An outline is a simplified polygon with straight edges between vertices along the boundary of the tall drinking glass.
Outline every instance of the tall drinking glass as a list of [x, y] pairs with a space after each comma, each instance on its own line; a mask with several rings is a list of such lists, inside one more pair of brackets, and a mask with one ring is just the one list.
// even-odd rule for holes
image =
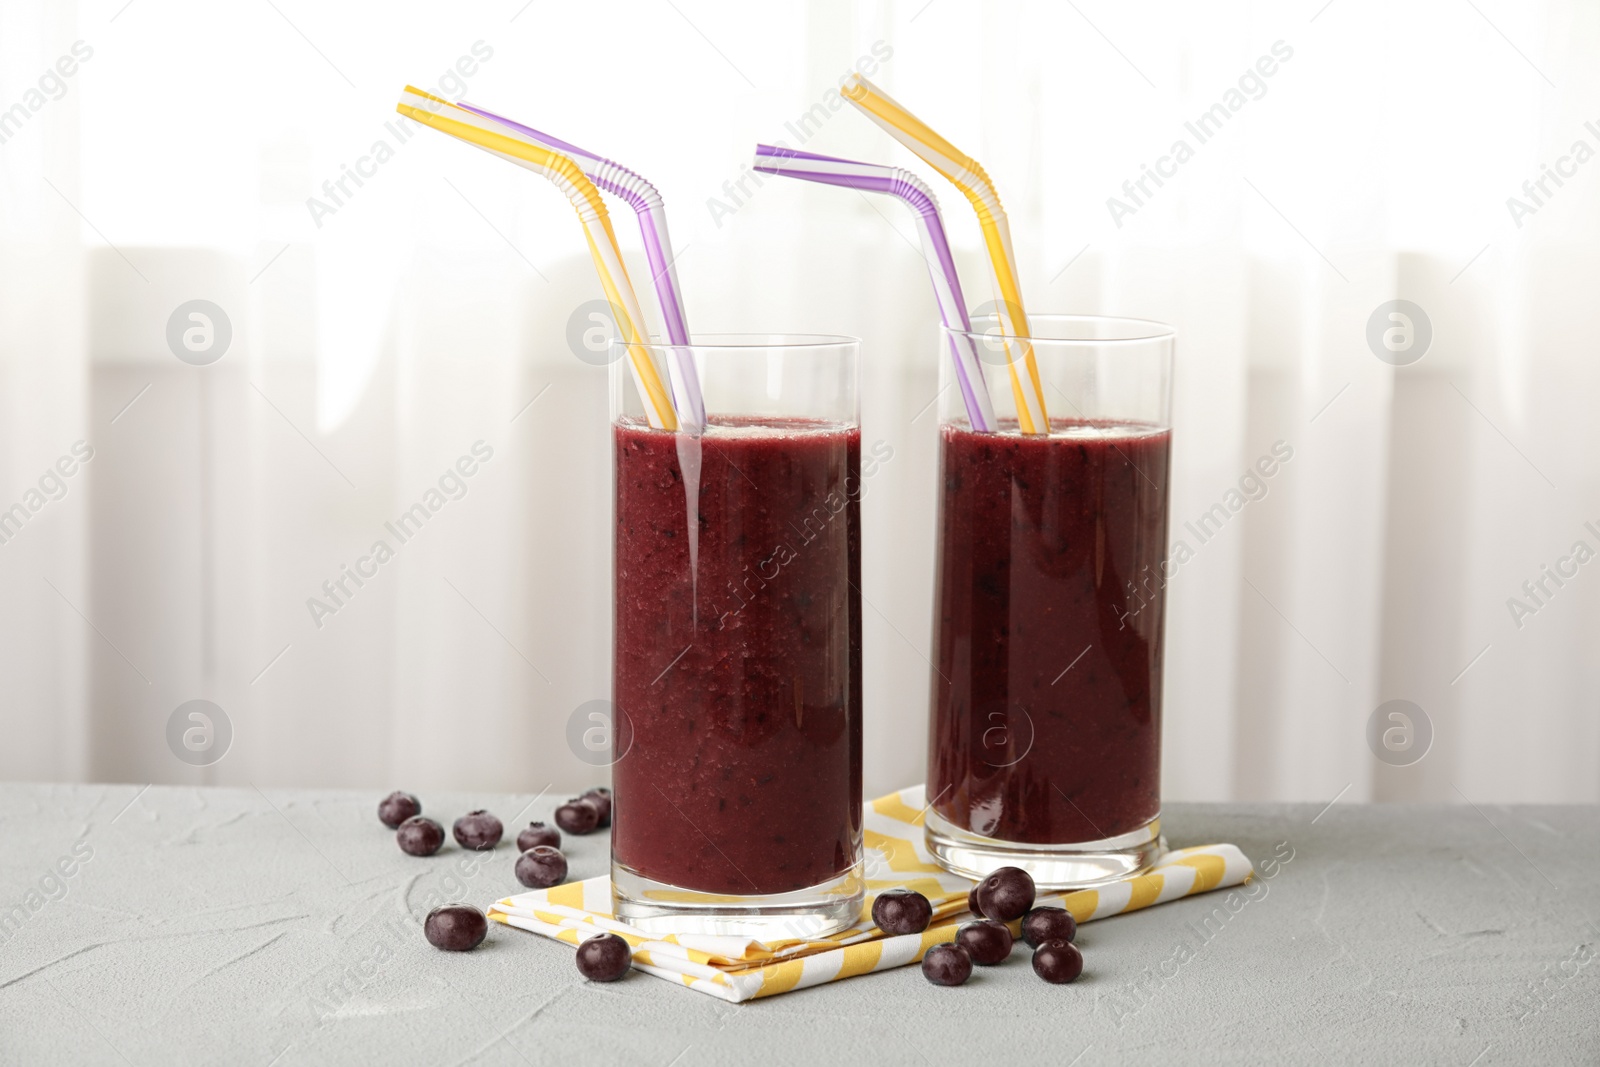
[[[1048, 435], [1021, 435], [1015, 419], [1002, 419], [998, 433], [973, 432], [955, 387], [943, 390], [940, 433], [940, 497], [928, 785], [927, 843], [941, 865], [976, 879], [1006, 864], [1022, 867], [1043, 887], [1087, 886], [1125, 876], [1150, 865], [1159, 854], [1162, 652], [1170, 445], [1170, 394], [1174, 332], [1163, 324], [1129, 319], [1032, 315], [1029, 330], [1052, 429]], [[942, 331], [940, 364], [946, 386], [954, 376], [948, 355], [952, 341], [973, 344], [996, 407], [1012, 396], [1006, 345], [992, 318], [973, 322], [972, 333]]]
[[[859, 920], [864, 888], [862, 871], [859, 341], [826, 336], [742, 336], [682, 347], [694, 357], [709, 423], [702, 435], [651, 429], [625, 370], [629, 347], [619, 340], [611, 348], [615, 475], [613, 700], [616, 705], [612, 877], [617, 918], [646, 930], [748, 935], [764, 939], [825, 936]], [[664, 367], [673, 347], [650, 345], [647, 352]]]

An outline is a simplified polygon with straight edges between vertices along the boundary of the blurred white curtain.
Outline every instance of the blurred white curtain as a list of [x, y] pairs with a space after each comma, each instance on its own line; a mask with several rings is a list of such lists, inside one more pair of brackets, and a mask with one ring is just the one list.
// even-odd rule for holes
[[[8, 504], [75, 438], [101, 436], [88, 478], [0, 550], [0, 586], [9, 604], [0, 656], [9, 776], [562, 791], [596, 775], [566, 749], [568, 715], [609, 688], [609, 484], [605, 373], [568, 349], [569, 316], [600, 294], [568, 204], [540, 179], [425, 130], [404, 141], [386, 124], [405, 81], [468, 97], [636, 166], [665, 192], [694, 329], [851, 332], [865, 339], [864, 436], [895, 448], [865, 497], [867, 790], [880, 792], [922, 777], [933, 559], [935, 310], [904, 208], [846, 192], [744, 176], [758, 140], [923, 167], [828, 92], [867, 55], [876, 81], [983, 162], [1005, 195], [1031, 307], [1165, 319], [1180, 330], [1172, 533], [1193, 551], [1169, 584], [1165, 793], [1174, 799], [1600, 800], [1599, 581], [1585, 565], [1517, 625], [1506, 604], [1600, 522], [1594, 462], [1600, 161], [1575, 164], [1518, 226], [1505, 204], [1584, 141], [1600, 149], [1594, 66], [1600, 14], [1572, 0], [1380, 7], [1357, 0], [1227, 8], [845, 0], [755, 6], [717, 0], [619, 4], [605, 50], [547, 47], [593, 34], [593, 13], [510, 3], [465, 14], [406, 4], [376, 25], [354, 5], [81, 7], [76, 31], [45, 5], [8, 7], [6, 102], [78, 34], [98, 49], [69, 90], [0, 150], [1, 204], [0, 504]], [[480, 440], [494, 453], [424, 527], [318, 625], [307, 607]], [[236, 342], [222, 362], [199, 369], [173, 359], [161, 333], [173, 307], [199, 297], [228, 309]], [[233, 750], [213, 767], [190, 769], [165, 750], [167, 715], [191, 698], [213, 699], [233, 720]], [[1432, 724], [1432, 750], [1411, 767], [1383, 766], [1366, 745], [1367, 717], [1395, 697], [1416, 702]], [[1368, 318], [1390, 298], [1422, 306], [1433, 336], [1421, 362], [1394, 368], [1368, 347]], [[1294, 454], [1204, 543], [1185, 532], [1281, 441]], [[972, 303], [987, 296], [976, 225], [959, 193], [939, 185]], [[347, 176], [381, 141], [393, 151], [358, 184]], [[630, 252], [640, 247], [632, 214], [618, 204], [615, 228]], [[313, 219], [309, 196], [337, 208]]]
[[85, 536], [89, 512], [85, 470], [63, 479], [54, 466], [79, 442], [99, 444], [87, 425], [83, 274], [79, 240], [81, 222], [73, 206], [81, 200], [77, 136], [78, 94], [23, 96], [70, 48], [76, 36], [73, 7], [40, 0], [20, 0], [0, 6], [0, 66], [6, 111], [0, 114], [0, 502], [0, 722], [7, 739], [0, 747], [0, 776], [79, 780], [91, 773], [88, 753], [86, 649], [96, 637], [81, 613], [87, 604]]

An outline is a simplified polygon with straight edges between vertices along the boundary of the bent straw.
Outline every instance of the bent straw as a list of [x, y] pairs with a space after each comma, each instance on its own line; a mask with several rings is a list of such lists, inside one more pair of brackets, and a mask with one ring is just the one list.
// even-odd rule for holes
[[663, 200], [653, 184], [635, 172], [615, 162], [463, 100], [456, 106], [499, 124], [536, 143], [572, 158], [598, 187], [625, 200], [637, 214], [667, 332], [673, 345], [690, 344], [685, 314], [676, 277], [671, 242], [668, 233]]
[[[652, 183], [628, 168], [547, 134], [501, 116], [463, 100], [456, 106], [490, 120], [537, 144], [570, 157], [598, 187], [626, 200], [637, 215], [668, 337], [673, 346], [689, 346], [690, 340], [662, 198]], [[685, 369], [688, 398], [700, 424], [704, 422], [703, 402], [694, 368], [691, 362]]]
[[757, 145], [754, 170], [858, 190], [889, 194], [906, 202], [915, 213], [922, 249], [943, 321], [949, 332], [957, 380], [960, 385], [970, 424], [975, 431], [990, 432], [996, 428], [994, 412], [970, 334], [971, 326], [937, 202], [930, 189], [911, 172], [890, 166], [858, 162], [768, 145]]
[[[1020, 340], [1007, 344], [1008, 364], [1020, 427], [1024, 433], [1049, 433], [1049, 425], [1041, 381], [1032, 347], [1025, 341], [1029, 330], [1018, 283], [1007, 218], [989, 177], [979, 163], [962, 152], [861, 75], [853, 74], [841, 88], [842, 95], [881, 127], [958, 187], [973, 205], [983, 232], [1003, 333]], [[1017, 364], [1026, 372], [1026, 382]]]
[[642, 330], [644, 320], [620, 254], [602, 196], [574, 161], [563, 155], [499, 131], [493, 124], [426, 92], [407, 85], [396, 108], [400, 114], [542, 174], [565, 192], [583, 222], [591, 256], [609, 301], [623, 320], [617, 324], [627, 344], [634, 380], [645, 403], [651, 427], [676, 431], [680, 421], [648, 351]]
[[497, 124], [520, 138], [570, 157], [597, 186], [626, 200], [637, 215], [670, 343], [674, 346], [669, 367], [673, 375], [674, 401], [685, 422], [698, 427], [705, 424], [703, 397], [691, 353], [676, 350], [691, 344], [675, 271], [675, 261], [668, 233], [662, 198], [654, 186], [643, 177], [625, 167], [522, 124], [463, 101], [456, 107]]

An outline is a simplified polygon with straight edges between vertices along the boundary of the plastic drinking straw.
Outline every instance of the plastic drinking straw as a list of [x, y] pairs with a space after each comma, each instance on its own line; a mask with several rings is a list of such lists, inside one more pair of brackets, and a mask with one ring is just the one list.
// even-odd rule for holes
[[462, 100], [458, 107], [493, 121], [539, 144], [572, 158], [598, 187], [625, 200], [636, 211], [668, 337], [673, 345], [690, 345], [690, 340], [662, 198], [653, 184], [635, 172], [611, 160]]
[[571, 158], [506, 133], [494, 123], [423, 91], [407, 85], [396, 108], [400, 114], [542, 174], [564, 191], [575, 207], [584, 226], [591, 255], [609, 301], [623, 319], [617, 326], [628, 345], [631, 369], [653, 428], [678, 430], [680, 421], [654, 364], [642, 333], [644, 318], [622, 260], [603, 200], [599, 191]]
[[[859, 74], [853, 74], [841, 88], [842, 95], [881, 127], [958, 187], [973, 205], [984, 236], [1003, 333], [1015, 338], [1027, 338], [1029, 329], [1017, 278], [1007, 218], [991, 181], [979, 162], [966, 155]], [[1035, 353], [1025, 339], [1007, 343], [1008, 365], [1019, 424], [1024, 433], [1049, 433], [1049, 423]], [[1026, 383], [1019, 369], [1019, 362], [1026, 374]]]
[[[690, 338], [678, 283], [662, 198], [652, 183], [628, 168], [463, 100], [455, 107], [493, 122], [521, 138], [571, 158], [597, 186], [626, 200], [637, 214], [658, 299], [670, 342], [674, 346], [689, 346]], [[705, 425], [704, 402], [691, 353], [671, 351], [675, 401], [685, 422], [696, 427]]]
[[914, 174], [901, 168], [853, 161], [768, 145], [757, 145], [754, 170], [854, 189], [892, 195], [906, 202], [915, 213], [922, 249], [945, 327], [962, 333], [951, 335], [952, 357], [971, 427], [980, 432], [992, 432], [996, 426], [992, 404], [970, 335], [971, 328], [959, 279], [947, 241], [937, 202], [931, 190]]

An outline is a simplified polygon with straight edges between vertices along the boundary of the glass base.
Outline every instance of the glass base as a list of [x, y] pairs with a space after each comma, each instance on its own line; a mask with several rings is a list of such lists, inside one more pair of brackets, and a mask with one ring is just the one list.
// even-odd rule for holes
[[821, 938], [846, 929], [861, 920], [865, 888], [862, 864], [859, 860], [850, 870], [828, 882], [783, 894], [761, 895], [733, 895], [704, 893], [653, 880], [614, 861], [611, 869], [613, 908], [616, 919], [651, 934], [698, 934], [746, 936], [763, 941]]
[[1006, 841], [961, 830], [929, 809], [925, 818], [925, 841], [930, 852], [943, 868], [976, 881], [1002, 866], [1016, 866], [1028, 872], [1038, 888], [1053, 890], [1090, 888], [1138, 874], [1150, 868], [1165, 850], [1165, 842], [1160, 836], [1160, 815], [1134, 831], [1105, 840], [1060, 844], [1040, 844]]

